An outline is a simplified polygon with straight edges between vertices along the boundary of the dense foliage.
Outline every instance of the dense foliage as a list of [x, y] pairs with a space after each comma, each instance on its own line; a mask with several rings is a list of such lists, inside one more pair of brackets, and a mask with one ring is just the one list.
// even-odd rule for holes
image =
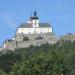
[[29, 48], [25, 48], [17, 49], [14, 51], [8, 51], [4, 53], [0, 53], [0, 75], [62, 75], [60, 74], [67, 75], [75, 75], [75, 42], [66, 41], [65, 43], [64, 41], [60, 43], [59, 41], [58, 43], [53, 45], [45, 44], [38, 47], [39, 46], [30, 46]]

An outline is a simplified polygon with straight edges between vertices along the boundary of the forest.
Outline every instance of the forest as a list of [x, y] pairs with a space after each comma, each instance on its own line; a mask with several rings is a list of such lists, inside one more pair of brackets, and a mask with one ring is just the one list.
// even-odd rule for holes
[[56, 44], [52, 45], [48, 44], [44, 44], [40, 46], [35, 46], [31, 45], [30, 47], [26, 48], [15, 49], [14, 51], [8, 50], [4, 52], [0, 52], [0, 75], [75, 75], [75, 40], [74, 42], [68, 41], [63, 41], [61, 42], [57, 42]]

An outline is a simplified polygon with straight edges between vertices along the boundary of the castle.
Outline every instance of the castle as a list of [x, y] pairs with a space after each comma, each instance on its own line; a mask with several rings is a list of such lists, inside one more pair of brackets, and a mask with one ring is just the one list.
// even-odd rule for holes
[[[37, 15], [37, 13], [35, 10], [33, 16], [30, 16], [30, 17], [27, 23], [23, 23], [18, 27], [16, 32], [14, 38], [10, 39], [8, 39], [4, 42], [2, 48], [1, 46], [0, 51], [5, 50], [3, 51], [8, 50], [15, 50], [17, 48], [23, 48], [28, 47], [32, 45], [36, 46], [40, 46], [40, 45], [48, 43], [49, 44], [55, 44], [58, 40], [58, 39], [53, 31], [53, 30], [52, 26], [48, 23], [40, 23], [39, 18]], [[62, 38], [60, 39], [64, 39], [64, 40], [66, 39]], [[74, 39], [72, 40], [75, 40], [75, 36]]]
[[21, 24], [17, 31], [17, 34], [22, 34], [20, 33], [27, 34], [37, 34], [48, 33], [52, 33], [52, 28], [49, 23], [41, 23], [40, 24], [39, 19], [37, 15], [37, 13], [38, 12], [34, 11], [34, 15], [30, 17], [27, 23], [25, 23]]

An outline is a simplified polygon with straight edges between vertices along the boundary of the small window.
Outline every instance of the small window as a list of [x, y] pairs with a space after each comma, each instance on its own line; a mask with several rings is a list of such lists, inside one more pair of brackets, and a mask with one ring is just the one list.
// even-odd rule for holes
[[30, 32], [29, 33], [30, 35]]
[[35, 24], [37, 22], [35, 19]]

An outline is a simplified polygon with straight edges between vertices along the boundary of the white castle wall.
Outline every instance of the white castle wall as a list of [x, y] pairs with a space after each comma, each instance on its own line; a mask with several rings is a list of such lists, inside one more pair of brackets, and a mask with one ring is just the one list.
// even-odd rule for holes
[[18, 28], [17, 33], [29, 34], [33, 34], [38, 33], [36, 34], [41, 33], [52, 33], [52, 27], [49, 27], [45, 28]]

